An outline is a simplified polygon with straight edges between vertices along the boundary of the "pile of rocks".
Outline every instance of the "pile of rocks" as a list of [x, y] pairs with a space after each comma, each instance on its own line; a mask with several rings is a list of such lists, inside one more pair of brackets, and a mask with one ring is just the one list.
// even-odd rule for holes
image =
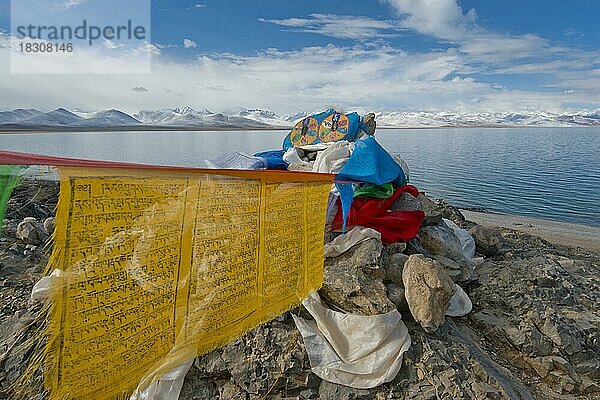
[[[600, 256], [575, 249], [556, 247], [538, 238], [511, 230], [486, 228], [465, 220], [459, 210], [442, 201], [435, 203], [423, 196], [418, 199], [404, 198], [405, 204], [397, 204], [398, 210], [418, 206], [426, 212], [425, 222], [417, 238], [409, 243], [386, 246], [376, 239], [365, 240], [337, 257], [326, 259], [324, 285], [320, 292], [321, 297], [332, 308], [356, 314], [375, 315], [399, 308], [412, 337], [412, 346], [405, 356], [403, 366], [395, 380], [371, 390], [353, 389], [324, 381], [311, 372], [309, 360], [300, 336], [288, 314], [258, 328], [224, 348], [197, 359], [186, 379], [180, 399], [386, 399], [395, 398], [418, 399], [485, 399], [492, 398], [525, 399], [544, 398], [579, 399], [600, 398], [600, 314], [597, 309], [600, 299]], [[473, 300], [474, 310], [465, 318], [445, 318], [448, 302], [454, 291], [454, 283], [460, 284]], [[470, 233], [476, 244], [478, 264], [465, 259], [458, 239], [442, 219], [449, 219]], [[292, 312], [309, 319], [308, 313], [300, 307]]]
[[[230, 344], [197, 359], [186, 378], [180, 399], [392, 399], [477, 399], [498, 398], [521, 399], [546, 398], [575, 399], [600, 398], [600, 255], [577, 249], [553, 246], [541, 239], [508, 229], [491, 229], [467, 221], [457, 209], [444, 202], [432, 202], [424, 196], [416, 198], [402, 197], [394, 207], [398, 209], [423, 209], [427, 216], [417, 238], [406, 244], [383, 245], [378, 239], [365, 240], [337, 257], [326, 259], [324, 285], [319, 294], [330, 307], [356, 314], [375, 315], [398, 308], [410, 332], [412, 345], [395, 380], [371, 390], [358, 390], [323, 381], [312, 372], [303, 341], [289, 313], [257, 328]], [[52, 229], [50, 217], [56, 204], [58, 189], [56, 182], [25, 182], [16, 189], [9, 204], [3, 237], [0, 241], [0, 298], [1, 302], [0, 385], [4, 389], [24, 372], [27, 348], [16, 351], [15, 344], [24, 342], [21, 328], [31, 323], [35, 312], [27, 302], [31, 289], [46, 264], [50, 250], [47, 237]], [[463, 287], [473, 301], [473, 310], [466, 318], [445, 317], [448, 302], [456, 283]], [[460, 241], [443, 219], [448, 219], [469, 232], [475, 241], [478, 262], [466, 259]], [[308, 313], [301, 307], [290, 312], [309, 319]], [[39, 185], [47, 185], [40, 195]]]

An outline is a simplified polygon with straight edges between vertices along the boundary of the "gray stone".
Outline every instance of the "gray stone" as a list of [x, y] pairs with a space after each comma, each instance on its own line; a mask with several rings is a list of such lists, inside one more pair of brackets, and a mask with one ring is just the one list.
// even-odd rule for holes
[[384, 245], [384, 254], [387, 256], [398, 253], [404, 253], [407, 248], [407, 244], [403, 242], [397, 242], [392, 244], [386, 245]]
[[498, 253], [502, 246], [502, 239], [500, 235], [489, 229], [480, 225], [475, 225], [468, 231], [474, 239], [476, 244], [476, 251], [481, 254], [485, 256], [493, 256]]
[[51, 235], [53, 234], [55, 227], [55, 219], [54, 217], [50, 217], [45, 220], [44, 219], [43, 225], [48, 234]]
[[440, 256], [433, 257], [440, 263], [446, 272], [451, 278], [455, 283], [459, 283], [468, 282], [476, 280], [476, 274], [473, 267], [472, 263], [466, 261], [457, 262], [450, 259], [446, 257]]
[[382, 247], [381, 242], [375, 239], [370, 239], [359, 244], [337, 257], [327, 259], [325, 263], [324, 280], [323, 287], [319, 292], [322, 298], [330, 305], [349, 313], [365, 315], [372, 315], [384, 313], [395, 309], [394, 304], [388, 299], [385, 286], [382, 281], [385, 274], [379, 266]]
[[402, 210], [411, 211], [423, 211], [423, 206], [419, 200], [410, 194], [405, 192], [401, 194], [398, 198], [393, 204], [390, 209], [392, 211], [398, 211]]
[[459, 209], [451, 205], [442, 199], [438, 199], [435, 203], [439, 206], [443, 218], [448, 219], [452, 221], [461, 228], [466, 220], [464, 216]]
[[407, 247], [405, 253], [406, 255], [420, 254], [433, 258], [434, 256], [426, 250], [417, 236], [413, 239], [408, 242], [407, 243]]
[[372, 394], [367, 390], [363, 390], [339, 385], [335, 384], [325, 381], [323, 381], [319, 390], [319, 395], [321, 399], [336, 400], [369, 400], [374, 398]]
[[447, 275], [440, 264], [436, 261], [421, 255], [411, 255], [404, 266], [403, 277], [403, 281], [405, 289], [405, 297], [411, 312], [414, 318], [423, 328], [426, 332], [435, 332], [444, 322], [444, 317], [448, 308], [450, 299], [455, 291], [454, 281]]
[[467, 262], [464, 256], [461, 242], [454, 233], [453, 230], [444, 225], [438, 225], [436, 226], [427, 226], [422, 228], [419, 232], [418, 237], [423, 247], [430, 253], [435, 256], [440, 256], [448, 258], [456, 262]]
[[24, 252], [25, 248], [26, 247], [18, 243], [13, 243], [8, 250], [12, 253], [16, 255], [22, 255]]
[[363, 125], [367, 128], [363, 131], [368, 135], [371, 136], [375, 134], [376, 129], [377, 125], [375, 117], [376, 117], [374, 113], [369, 113], [363, 116]]
[[392, 283], [386, 285], [387, 295], [391, 302], [395, 305], [397, 309], [401, 311], [410, 312], [408, 305], [406, 301], [404, 285], [400, 286]]
[[17, 227], [16, 232], [16, 237], [24, 242], [28, 244], [36, 245], [40, 245], [44, 243], [47, 239], [48, 235], [43, 225], [34, 218], [28, 217], [23, 220]]
[[393, 282], [397, 285], [402, 285], [402, 273], [404, 266], [405, 262], [408, 260], [409, 256], [401, 253], [397, 253], [390, 256], [387, 263], [384, 264], [385, 273], [387, 279]]
[[419, 194], [417, 199], [420, 203], [425, 214], [424, 220], [422, 224], [424, 226], [437, 225], [442, 222], [442, 210], [440, 206], [433, 202], [423, 194]]

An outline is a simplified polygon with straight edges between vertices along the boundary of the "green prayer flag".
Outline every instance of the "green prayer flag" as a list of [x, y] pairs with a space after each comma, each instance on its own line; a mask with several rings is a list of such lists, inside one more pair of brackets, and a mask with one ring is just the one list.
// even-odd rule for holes
[[381, 185], [369, 184], [365, 184], [356, 188], [354, 193], [354, 197], [382, 198], [389, 198], [394, 192], [394, 186], [390, 183]]
[[0, 237], [2, 232], [5, 210], [12, 191], [18, 184], [20, 179], [20, 173], [26, 167], [15, 165], [0, 165]]

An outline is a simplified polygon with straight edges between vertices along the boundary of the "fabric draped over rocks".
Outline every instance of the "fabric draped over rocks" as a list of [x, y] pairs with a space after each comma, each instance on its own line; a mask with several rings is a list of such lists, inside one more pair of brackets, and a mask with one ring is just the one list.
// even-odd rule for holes
[[324, 255], [326, 258], [331, 257], [336, 257], [347, 251], [354, 246], [370, 238], [381, 240], [381, 234], [373, 229], [357, 226], [346, 234], [336, 237], [332, 242], [325, 244]]
[[[416, 210], [412, 211], [403, 210], [399, 211], [388, 211], [397, 199], [404, 193], [408, 193], [416, 197], [419, 193], [418, 189], [411, 185], [406, 185], [396, 190], [393, 195], [386, 199], [370, 198], [355, 198], [348, 214], [347, 226], [352, 227], [358, 225], [374, 229], [381, 233], [383, 244], [389, 244], [401, 241], [409, 241], [416, 237], [425, 215], [423, 211]], [[339, 209], [333, 221], [333, 229], [340, 229], [343, 224], [343, 211]]]
[[411, 339], [406, 326], [402, 321], [400, 313], [396, 310], [383, 314], [371, 316], [362, 316], [342, 313], [328, 309], [321, 302], [316, 292], [302, 303], [315, 320], [315, 324], [293, 314], [294, 321], [301, 333], [311, 364], [313, 373], [330, 382], [360, 389], [374, 388], [395, 378], [402, 365], [403, 355], [411, 346]]

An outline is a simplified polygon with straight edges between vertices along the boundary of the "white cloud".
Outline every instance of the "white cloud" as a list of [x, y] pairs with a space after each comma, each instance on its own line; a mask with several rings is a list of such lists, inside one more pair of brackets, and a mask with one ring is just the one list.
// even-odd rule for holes
[[462, 10], [455, 0], [383, 0], [394, 7], [402, 19], [402, 25], [407, 28], [413, 29], [419, 32], [444, 39], [453, 40], [463, 40], [469, 37], [469, 31], [472, 30], [477, 17], [475, 10], [471, 9], [468, 13], [463, 14]]
[[540, 53], [552, 51], [551, 44], [546, 40], [534, 34], [518, 35], [500, 34], [488, 31], [477, 24], [477, 14], [474, 8], [465, 13], [456, 0], [380, 0], [391, 5], [397, 12], [400, 20], [399, 25], [423, 34], [432, 36], [441, 40], [456, 44], [461, 51], [484, 62], [508, 60], [530, 57]]
[[[44, 75], [8, 76], [8, 50], [0, 48], [0, 109], [10, 109], [24, 106], [51, 109], [59, 106], [93, 110], [118, 108], [127, 112], [185, 105], [216, 110], [226, 110], [242, 107], [258, 107], [285, 114], [303, 110], [316, 110], [334, 104], [347, 109], [376, 110], [404, 109], [421, 110], [517, 111], [539, 109], [549, 111], [561, 111], [567, 102], [575, 102], [600, 104], [600, 74], [591, 75], [586, 88], [580, 74], [566, 67], [573, 75], [560, 76], [569, 86], [558, 88], [554, 91], [532, 91], [510, 90], [496, 84], [480, 82], [464, 75], [477, 71], [464, 54], [455, 50], [416, 54], [385, 46], [366, 48], [362, 46], [340, 47], [331, 45], [284, 52], [272, 49], [253, 56], [240, 56], [232, 54], [203, 55], [190, 62], [175, 62], [158, 53], [154, 59], [151, 75], [57, 75], [49, 79]], [[110, 61], [98, 56], [95, 62], [110, 69]], [[136, 58], [129, 60], [131, 68], [136, 68]], [[572, 88], [574, 92], [563, 92]]]
[[197, 47], [197, 43], [194, 41], [190, 39], [187, 38], [183, 40], [183, 44], [185, 48], [195, 48]]
[[344, 39], [364, 39], [397, 35], [401, 28], [396, 24], [390, 21], [379, 20], [366, 17], [358, 16], [323, 14], [310, 14], [309, 18], [266, 19], [260, 17], [259, 21], [267, 23], [271, 23], [289, 28], [289, 31], [314, 33]]
[[69, 9], [73, 7], [75, 7], [84, 3], [88, 2], [90, 0], [66, 0], [63, 6], [65, 9]]
[[188, 10], [193, 9], [206, 8], [207, 6], [207, 4], [202, 3], [198, 3], [192, 6], [187, 8]]

